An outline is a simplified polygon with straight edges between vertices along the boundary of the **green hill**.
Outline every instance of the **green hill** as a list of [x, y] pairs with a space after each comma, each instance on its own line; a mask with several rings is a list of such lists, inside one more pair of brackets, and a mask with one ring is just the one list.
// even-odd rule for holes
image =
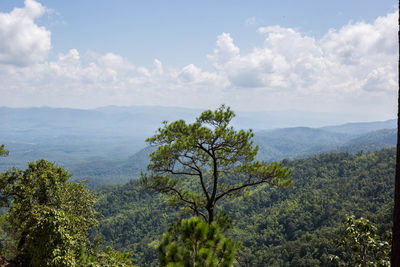
[[[324, 130], [304, 127], [298, 127], [294, 128], [287, 128], [268, 131], [257, 132], [253, 141], [259, 146], [259, 153], [256, 157], [260, 160], [266, 161], [301, 158], [322, 153], [331, 152], [342, 152], [357, 153], [361, 151], [368, 152], [372, 152], [381, 149], [395, 146], [397, 138], [397, 133], [395, 129], [386, 129], [368, 133], [356, 137], [346, 134], [329, 132]], [[70, 170], [74, 175], [74, 179], [85, 179], [89, 181], [89, 185], [93, 187], [104, 184], [118, 184], [125, 183], [139, 176], [141, 171], [145, 171], [148, 163], [148, 154], [154, 149], [150, 147], [141, 150], [125, 160], [111, 161], [104, 160], [78, 164], [71, 167]]]
[[71, 167], [70, 170], [74, 175], [73, 179], [77, 180], [84, 179], [88, 181], [90, 187], [93, 187], [106, 184], [122, 184], [127, 182], [132, 179], [136, 179], [140, 174], [141, 171], [146, 171], [147, 165], [149, 161], [148, 157], [149, 153], [153, 151], [153, 147], [147, 147], [142, 149], [127, 159], [116, 161], [97, 161], [86, 163], [77, 164]]
[[[294, 182], [294, 189], [267, 188], [256, 191], [246, 199], [227, 199], [219, 209], [224, 212], [233, 219], [235, 227], [227, 233], [231, 237], [242, 242], [245, 248], [240, 254], [241, 266], [334, 266], [329, 259], [330, 254], [339, 255], [341, 252], [334, 240], [339, 236], [340, 225], [346, 213], [368, 218], [377, 225], [380, 234], [390, 230], [395, 162], [395, 149], [386, 149], [367, 154], [333, 153], [319, 155], [309, 158], [290, 161], [285, 159], [284, 163], [293, 169], [292, 178]], [[157, 252], [149, 247], [149, 243], [160, 238], [160, 234], [165, 230], [169, 222], [183, 216], [177, 211], [172, 210], [165, 205], [161, 196], [143, 191], [135, 180], [125, 185], [103, 187], [94, 191], [99, 197], [97, 208], [103, 215], [98, 231], [92, 234], [102, 236], [107, 243], [118, 249], [133, 251], [133, 257], [138, 266], [157, 266]]]

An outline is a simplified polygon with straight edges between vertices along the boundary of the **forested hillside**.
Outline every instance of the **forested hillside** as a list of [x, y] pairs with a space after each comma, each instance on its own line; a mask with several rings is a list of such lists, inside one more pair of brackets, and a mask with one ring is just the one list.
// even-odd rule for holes
[[239, 1], [235, 0], [201, 1], [109, 1], [0, 0], [0, 267], [265, 267], [400, 267], [400, 0], [334, 1]]
[[[344, 132], [346, 127], [340, 126], [341, 132], [303, 127], [287, 128], [258, 132], [254, 140], [261, 150], [256, 161], [255, 156], [258, 151], [251, 141], [254, 136], [251, 130], [237, 132], [227, 126], [234, 114], [228, 107], [221, 106], [217, 111], [204, 111], [194, 124], [186, 124], [183, 120], [165, 124], [156, 135], [146, 140], [150, 145], [127, 159], [103, 160], [82, 163], [72, 168], [76, 181], [85, 176], [98, 200], [94, 208], [98, 212], [98, 228], [96, 217], [91, 225], [75, 238], [85, 239], [84, 247], [70, 246], [66, 243], [69, 233], [62, 237], [56, 245], [47, 247], [49, 251], [62, 251], [58, 247], [70, 248], [68, 255], [45, 258], [49, 262], [64, 259], [71, 262], [103, 262], [116, 260], [130, 264], [130, 257], [137, 266], [157, 266], [159, 255], [157, 249], [163, 244], [167, 262], [181, 262], [167, 255], [167, 251], [178, 251], [170, 238], [179, 238], [178, 229], [192, 229], [188, 233], [198, 234], [188, 225], [199, 220], [203, 223], [203, 230], [217, 235], [209, 236], [204, 240], [224, 240], [232, 253], [226, 255], [230, 266], [234, 261], [242, 266], [337, 266], [339, 262], [351, 262], [353, 255], [342, 246], [345, 233], [343, 219], [365, 217], [378, 227], [378, 234], [373, 240], [382, 240], [386, 238], [391, 226], [392, 193], [395, 161], [395, 148], [390, 148], [396, 141], [396, 131], [392, 129], [383, 129], [356, 135]], [[42, 224], [37, 222], [56, 219], [52, 213], [54, 207], [61, 212], [71, 209], [75, 213], [68, 198], [54, 206], [48, 193], [57, 195], [56, 200], [61, 199], [63, 195], [58, 186], [51, 187], [52, 180], [62, 172], [61, 179], [63, 184], [72, 176], [62, 168], [44, 160], [40, 160], [35, 163], [30, 163], [25, 171], [15, 169], [0, 175], [5, 208], [11, 203], [11, 209], [2, 209], [5, 215], [0, 217], [2, 230], [1, 254], [20, 263], [33, 262], [39, 267], [41, 249], [36, 250], [35, 241], [42, 242], [42, 238], [33, 238], [23, 251], [19, 249], [29, 231], [53, 240], [53, 236], [34, 228]], [[33, 225], [25, 229], [24, 212], [29, 213], [31, 209], [21, 212], [20, 224], [14, 222], [12, 212], [18, 212], [20, 188], [32, 195]], [[49, 212], [36, 218], [36, 210], [42, 211], [42, 206], [36, 207], [36, 201], [45, 206], [49, 205]], [[62, 218], [60, 225], [67, 225], [72, 232], [78, 224], [70, 224]], [[200, 177], [202, 188], [196, 188], [196, 179], [187, 179], [196, 175]], [[191, 210], [204, 219], [182, 220], [193, 215]], [[222, 186], [218, 191], [209, 189], [212, 184]], [[147, 166], [149, 171], [140, 175], [140, 182], [136, 179]], [[164, 172], [170, 172], [180, 178], [166, 176]], [[213, 203], [209, 202], [211, 192], [216, 197]], [[71, 182], [71, 186], [79, 186], [84, 189], [83, 184]], [[95, 199], [89, 194], [91, 206], [95, 203]], [[151, 193], [149, 188], [167, 195]], [[179, 211], [166, 203], [183, 208]], [[234, 259], [237, 242], [241, 243]], [[55, 228], [54, 232], [56, 237], [61, 228]], [[189, 162], [182, 161], [180, 157], [187, 157]], [[16, 230], [11, 225], [22, 225]], [[317, 154], [326, 151], [337, 151], [323, 154]], [[122, 183], [113, 186], [106, 183]], [[38, 179], [37, 183], [27, 177]], [[94, 209], [90, 216], [96, 216]], [[200, 192], [205, 192], [204, 200]], [[57, 171], [53, 174], [48, 169]], [[219, 154], [215, 154], [215, 146]]]
[[[234, 227], [226, 234], [232, 238], [241, 241], [244, 247], [239, 254], [238, 260], [244, 266], [335, 266], [329, 255], [343, 256], [343, 251], [336, 241], [341, 234], [342, 223], [346, 214], [353, 214], [357, 217], [366, 217], [378, 226], [380, 236], [391, 229], [391, 214], [395, 160], [395, 149], [385, 149], [369, 154], [331, 153], [319, 155], [309, 158], [290, 161], [284, 159], [284, 164], [292, 168], [293, 188], [283, 189], [266, 187], [253, 192], [247, 198], [229, 199], [225, 200], [220, 210], [227, 214], [233, 221]], [[160, 234], [166, 230], [168, 223], [184, 216], [183, 214], [166, 206], [161, 196], [143, 190], [137, 182], [133, 180], [126, 185], [108, 186], [94, 190], [99, 199], [96, 207], [103, 215], [99, 229], [92, 232], [92, 236], [100, 235], [106, 244], [110, 244], [116, 249], [132, 251], [134, 262], [141, 266], [157, 266], [157, 251], [151, 247], [150, 243], [160, 239]]]
[[[197, 220], [202, 221], [204, 231], [209, 228], [215, 234], [212, 240], [224, 240], [232, 254], [227, 254], [228, 266], [235, 262], [243, 266], [337, 266], [339, 261], [349, 262], [352, 256], [338, 241], [344, 234], [343, 220], [349, 215], [368, 218], [379, 228], [376, 240], [381, 239], [390, 231], [395, 150], [391, 148], [396, 142], [396, 129], [385, 129], [391, 122], [343, 125], [324, 128], [299, 127], [260, 131], [254, 135], [252, 131], [237, 131], [227, 126], [235, 113], [223, 105], [215, 111], [204, 111], [194, 124], [187, 124], [182, 120], [164, 124], [157, 134], [146, 141], [151, 145], [128, 157], [118, 157], [106, 156], [97, 160], [81, 160], [79, 164], [72, 164], [70, 169], [75, 181], [84, 178], [98, 199], [95, 209], [99, 212], [99, 228], [96, 220], [76, 238], [85, 238], [84, 247], [68, 246], [62, 243], [69, 238], [61, 238], [59, 246], [49, 246], [49, 251], [58, 251], [62, 245], [71, 249], [67, 260], [73, 262], [100, 262], [113, 261], [113, 257], [130, 265], [130, 254], [134, 264], [141, 266], [157, 266], [158, 262], [161, 236], [165, 251], [164, 256], [175, 262], [167, 253], [168, 244], [171, 240], [166, 233], [180, 237], [171, 227], [179, 227], [174, 222], [185, 223], [180, 230]], [[66, 174], [61, 179], [64, 183], [72, 176], [62, 168], [43, 160], [34, 163], [28, 163], [31, 170], [6, 172], [1, 175], [5, 199], [4, 208], [11, 200], [11, 210], [3, 209], [2, 226], [4, 230], [1, 248], [3, 254], [20, 263], [33, 261], [39, 266], [41, 249], [35, 250], [36, 245], [27, 244], [26, 251], [19, 250], [20, 243], [24, 244], [26, 232], [23, 215], [20, 223], [13, 222], [12, 212], [18, 209], [17, 200], [19, 184], [31, 180], [24, 177], [33, 172], [44, 185], [53, 179], [53, 175], [42, 175], [35, 164], [45, 164], [44, 170], [55, 168]], [[66, 151], [56, 142], [63, 138], [76, 141], [77, 147], [83, 139], [57, 136], [52, 140], [47, 132], [38, 139], [48, 137], [53, 144], [45, 149], [48, 155], [56, 155], [59, 151], [76, 155], [76, 148], [67, 146], [70, 151]], [[195, 181], [187, 177], [200, 176], [202, 188], [197, 191]], [[189, 211], [194, 211], [204, 219], [182, 220], [192, 215]], [[55, 208], [63, 212], [72, 206], [61, 204]], [[179, 207], [179, 200], [184, 202], [181, 211], [173, 208], [166, 203]], [[92, 142], [100, 142], [105, 136], [94, 135]], [[48, 203], [39, 195], [40, 205], [53, 205], [52, 201]], [[161, 193], [169, 193], [169, 197], [149, 192], [150, 188]], [[46, 214], [37, 220], [46, 220], [55, 216]], [[113, 108], [103, 111], [105, 115], [114, 114]], [[358, 125], [362, 129], [358, 135], [353, 132]], [[48, 187], [40, 185], [36, 191], [41, 192]], [[19, 224], [23, 227], [17, 230], [9, 226]], [[210, 189], [211, 184], [222, 187], [217, 190]], [[71, 182], [71, 186], [77, 185], [84, 189], [83, 184]], [[180, 178], [165, 176], [166, 171]], [[33, 238], [33, 242], [42, 242], [42, 238]], [[46, 260], [50, 262], [58, 260], [57, 256]], [[241, 243], [234, 259], [237, 242]], [[36, 130], [46, 132], [43, 127], [39, 125]], [[43, 234], [34, 227], [33, 233]], [[5, 157], [3, 165], [10, 164]], [[206, 198], [202, 199], [201, 192], [205, 192]], [[187, 158], [189, 162], [182, 161], [181, 157]], [[88, 154], [95, 153], [88, 148]], [[211, 191], [215, 198], [211, 201]], [[290, 178], [288, 168], [292, 170]], [[39, 152], [33, 149], [32, 154]]]
[[[265, 132], [258, 132], [255, 134], [254, 143], [259, 146], [259, 152], [256, 159], [264, 161], [282, 160], [286, 158], [292, 159], [308, 157], [317, 154], [329, 152], [340, 152], [357, 153], [361, 151], [368, 152], [372, 152], [383, 148], [387, 148], [395, 146], [397, 138], [397, 134], [395, 129], [384, 129], [356, 136], [340, 133], [334, 133], [323, 130], [303, 127], [299, 128], [289, 128], [281, 129]], [[70, 170], [74, 175], [74, 179], [83, 179], [88, 180], [90, 188], [105, 184], [118, 184], [125, 183], [139, 176], [141, 171], [146, 171], [147, 164], [149, 163], [148, 156], [155, 148], [150, 147], [146, 147], [125, 160], [106, 160], [77, 164], [71, 167]]]

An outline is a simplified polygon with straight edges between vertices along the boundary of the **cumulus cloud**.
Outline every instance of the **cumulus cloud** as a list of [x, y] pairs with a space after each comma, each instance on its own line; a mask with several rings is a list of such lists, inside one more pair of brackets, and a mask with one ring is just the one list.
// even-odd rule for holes
[[396, 36], [392, 34], [397, 30], [397, 26], [395, 22], [397, 19], [397, 12], [386, 15], [388, 16], [378, 18], [371, 24], [363, 22], [351, 23], [338, 30], [331, 29], [321, 40], [321, 45], [326, 52], [328, 56], [338, 60], [344, 64], [358, 64], [379, 57], [391, 55], [396, 52]]
[[35, 19], [43, 15], [47, 9], [39, 3], [33, 0], [25, 0], [25, 6], [22, 8], [15, 8], [9, 13], [0, 13], [0, 64], [6, 64], [24, 66], [43, 61], [51, 48], [51, 35], [48, 30], [35, 24]]
[[[45, 58], [51, 47], [49, 31], [35, 24], [34, 20], [46, 13], [46, 8], [32, 0], [26, 0], [25, 7], [0, 14], [0, 40], [8, 40], [0, 43], [0, 81], [1, 105], [42, 105], [84, 107], [94, 107], [104, 105], [165, 105], [199, 107], [210, 107], [225, 103], [241, 110], [292, 109], [323, 111], [343, 111], [364, 113], [394, 114], [397, 80], [397, 11], [380, 17], [370, 23], [364, 22], [350, 23], [339, 29], [331, 29], [320, 39], [302, 33], [295, 29], [278, 26], [259, 27], [257, 32], [264, 37], [264, 42], [248, 53], [242, 53], [229, 32], [218, 35], [215, 48], [207, 57], [210, 67], [204, 68], [189, 62], [183, 68], [175, 68], [155, 58], [151, 67], [137, 66], [121, 55], [110, 53], [100, 55], [91, 53], [88, 60], [82, 60], [88, 56], [73, 48], [52, 59]], [[11, 47], [11, 42], [17, 46]]]
[[234, 45], [233, 40], [230, 35], [229, 33], [223, 33], [217, 37], [216, 48], [214, 49], [214, 53], [213, 55], [209, 55], [208, 58], [214, 61], [214, 65], [217, 69], [218, 68], [222, 65], [223, 65], [235, 58], [239, 56], [240, 50], [237, 46]]
[[10, 105], [14, 106], [35, 105], [67, 106], [74, 107], [94, 107], [113, 104], [122, 105], [164, 105], [168, 103], [172, 105], [184, 106], [203, 99], [202, 103], [211, 102], [207, 99], [214, 95], [215, 105], [221, 102], [218, 91], [214, 91], [216, 84], [223, 87], [226, 81], [214, 72], [207, 72], [191, 63], [181, 69], [169, 68], [165, 70], [161, 61], [156, 59], [153, 68], [148, 68], [141, 66], [136, 66], [120, 55], [109, 53], [102, 55], [90, 55], [91, 60], [85, 61], [77, 49], [72, 49], [66, 53], [60, 53], [55, 60], [42, 62], [27, 66], [0, 66], [0, 80], [4, 81], [0, 86], [0, 105]]
[[[347, 109], [373, 103], [373, 99], [380, 99], [381, 104], [386, 101], [387, 105], [385, 109], [388, 113], [393, 111], [392, 98], [395, 99], [397, 79], [397, 11], [378, 18], [371, 23], [362, 22], [350, 23], [337, 30], [332, 29], [319, 39], [305, 35], [295, 29], [282, 27], [277, 25], [273, 26], [260, 27], [257, 31], [265, 37], [263, 45], [255, 48], [250, 53], [242, 55], [229, 34], [223, 33], [218, 38], [214, 52], [209, 58], [214, 62], [214, 67], [228, 78], [232, 92], [238, 95], [253, 95], [253, 100], [248, 100], [258, 103], [254, 105], [278, 108], [282, 104], [288, 107], [304, 108], [327, 109], [335, 110], [340, 105], [348, 105]], [[263, 103], [258, 100], [263, 98]]]

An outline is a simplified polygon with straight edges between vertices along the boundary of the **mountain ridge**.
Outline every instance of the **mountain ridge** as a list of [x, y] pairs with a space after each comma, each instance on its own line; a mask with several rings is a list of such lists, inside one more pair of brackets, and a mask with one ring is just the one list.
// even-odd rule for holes
[[[129, 170], [129, 180], [139, 173], [147, 162], [143, 155], [142, 149], [146, 147], [145, 139], [155, 133], [164, 120], [171, 121], [182, 119], [191, 123], [202, 111], [198, 109], [167, 107], [129, 107], [109, 106], [95, 109], [54, 108], [50, 107], [16, 108], [0, 107], [0, 143], [4, 143], [10, 151], [9, 157], [3, 159], [0, 163], [0, 171], [8, 169], [14, 166], [24, 167], [27, 161], [32, 161], [41, 158], [45, 158], [71, 170], [75, 174], [82, 174], [81, 178], [85, 178], [83, 174], [90, 172], [89, 179], [99, 174], [116, 174], [112, 177], [117, 181], [126, 182]], [[316, 114], [287, 111], [285, 112], [237, 112], [237, 117], [233, 119], [232, 126], [236, 129], [255, 129], [255, 136], [254, 141], [261, 147], [258, 159], [267, 161], [294, 158], [331, 151], [354, 151], [358, 150], [371, 151], [393, 145], [393, 132], [386, 136], [387, 140], [378, 142], [378, 138], [383, 138], [386, 133], [376, 134], [365, 139], [351, 142], [355, 138], [374, 131], [397, 127], [396, 120], [350, 123], [318, 127], [309, 127], [319, 121], [327, 114]], [[300, 117], [310, 115], [309, 122], [307, 126], [298, 126]], [[289, 124], [297, 127], [270, 127]], [[326, 119], [323, 124], [327, 124], [330, 120]], [[86, 163], [88, 170], [83, 172]], [[129, 157], [136, 158], [129, 161]], [[277, 115], [284, 114], [282, 118]], [[111, 170], [106, 170], [107, 165]], [[374, 145], [375, 140], [378, 144]]]

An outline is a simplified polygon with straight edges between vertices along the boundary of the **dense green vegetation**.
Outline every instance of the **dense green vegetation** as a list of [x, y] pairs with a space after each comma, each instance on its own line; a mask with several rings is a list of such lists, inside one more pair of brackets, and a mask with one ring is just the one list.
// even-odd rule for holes
[[[332, 255], [342, 256], [344, 249], [339, 246], [337, 240], [342, 234], [342, 222], [347, 214], [353, 214], [357, 217], [366, 217], [377, 226], [377, 236], [383, 236], [391, 227], [392, 192], [395, 161], [395, 149], [385, 149], [373, 153], [363, 154], [335, 153], [323, 154], [309, 158], [290, 161], [285, 159], [284, 164], [292, 168], [293, 189], [267, 188], [260, 189], [245, 197], [224, 201], [220, 209], [232, 219], [234, 227], [226, 232], [226, 236], [242, 242], [244, 248], [239, 252], [237, 260], [244, 266], [335, 266], [335, 262], [331, 260]], [[96, 190], [99, 200], [96, 207], [104, 216], [100, 221], [100, 227], [92, 233], [93, 237], [98, 234], [104, 238], [104, 242], [118, 249], [126, 249], [133, 252], [133, 261], [140, 266], [157, 266], [157, 251], [148, 244], [160, 238], [161, 234], [167, 230], [168, 224], [183, 216], [180, 212], [165, 205], [163, 197], [142, 190], [136, 180], [124, 185], [104, 187]]]
[[[248, 260], [254, 264], [268, 263], [272, 265], [281, 262], [288, 266], [330, 266], [329, 254], [341, 253], [333, 242], [338, 234], [340, 224], [346, 214], [353, 214], [358, 217], [363, 216], [378, 224], [381, 233], [390, 229], [392, 200], [392, 191], [395, 161], [395, 150], [384, 150], [376, 153], [361, 155], [353, 155], [344, 153], [336, 154], [326, 154], [287, 163], [293, 170], [292, 176], [296, 188], [283, 193], [279, 191], [260, 191], [254, 198], [254, 203], [250, 206], [244, 207], [240, 210], [240, 205], [234, 205], [234, 210], [239, 210], [232, 219], [237, 222], [235, 236], [244, 242], [245, 246], [250, 248], [253, 253], [247, 255]], [[241, 211], [246, 213], [246, 221], [239, 219], [244, 217]]]
[[390, 266], [391, 246], [391, 236], [387, 235], [381, 240], [378, 239], [377, 230], [376, 226], [372, 224], [369, 220], [362, 217], [358, 219], [353, 216], [346, 216], [346, 219], [343, 225], [343, 233], [339, 240], [344, 249], [342, 257], [337, 256], [334, 258], [338, 263], [343, 265], [345, 264], [353, 266]]
[[217, 223], [213, 222], [209, 225], [201, 218], [197, 217], [193, 217], [189, 219], [184, 219], [177, 223], [173, 223], [167, 232], [163, 234], [162, 239], [157, 247], [160, 254], [159, 266], [196, 266], [219, 267], [227, 267], [232, 266], [235, 261], [235, 251], [238, 246], [238, 244], [230, 239], [224, 237]]
[[[44, 160], [29, 163], [25, 170], [15, 168], [0, 174], [0, 257], [11, 259], [20, 266], [131, 266], [132, 262], [140, 266], [174, 265], [230, 266], [234, 263], [241, 266], [351, 266], [355, 264], [387, 266], [389, 253], [395, 150], [388, 148], [396, 143], [396, 130], [382, 128], [392, 122], [342, 125], [317, 129], [303, 127], [280, 129], [256, 133], [255, 143], [261, 148], [253, 146], [253, 132], [244, 130], [236, 131], [229, 124], [235, 113], [223, 106], [215, 111], [206, 111], [193, 123], [187, 123], [183, 120], [167, 123], [152, 137], [146, 140], [154, 147], [147, 147], [126, 160], [120, 155], [112, 161], [100, 157], [97, 161], [84, 161], [72, 168], [77, 180], [81, 177], [87, 177], [93, 190], [96, 197], [82, 183], [70, 182], [71, 175], [61, 167]], [[102, 184], [121, 183], [138, 176], [147, 167], [147, 172], [141, 174], [141, 181], [133, 180], [126, 184], [115, 186], [101, 186]], [[53, 155], [60, 149], [57, 145], [46, 151]], [[8, 151], [1, 144], [0, 156], [8, 156]], [[332, 152], [305, 158], [310, 155], [328, 151]], [[359, 135], [354, 133], [359, 125], [362, 129]], [[279, 164], [270, 160], [283, 160]], [[152, 193], [150, 189], [164, 194]]]
[[[338, 240], [345, 234], [342, 224], [346, 214], [354, 214], [357, 218], [361, 216], [367, 218], [377, 226], [376, 239], [383, 240], [391, 226], [392, 189], [395, 161], [395, 149], [386, 149], [372, 153], [364, 154], [335, 153], [323, 154], [309, 158], [282, 162], [293, 170], [291, 177], [295, 183], [293, 188], [283, 189], [266, 187], [253, 191], [242, 197], [224, 200], [218, 210], [222, 217], [228, 224], [233, 223], [233, 228], [225, 231], [226, 238], [240, 241], [244, 247], [237, 253], [236, 260], [243, 266], [337, 266], [336, 258], [345, 261], [351, 258]], [[83, 188], [81, 184], [65, 183], [68, 175], [52, 164], [41, 161], [31, 164], [26, 171], [18, 170], [2, 174], [2, 181], [11, 185], [19, 179], [27, 183], [24, 187], [30, 189], [25, 193], [34, 195], [22, 199], [32, 201], [21, 211], [18, 197], [13, 200], [16, 205], [8, 211], [16, 214], [3, 216], [1, 220], [3, 255], [15, 257], [17, 252], [26, 253], [40, 247], [40, 239], [29, 239], [25, 249], [16, 250], [22, 233], [22, 229], [10, 227], [11, 223], [22, 226], [28, 224], [11, 222], [11, 220], [20, 220], [17, 214], [28, 211], [30, 229], [34, 235], [42, 235], [38, 222], [46, 226], [47, 240], [57, 237], [56, 247], [69, 247], [73, 250], [63, 249], [69, 255], [59, 255], [59, 257], [93, 264], [97, 261], [110, 262], [116, 259], [122, 262], [127, 262], [126, 255], [117, 253], [112, 248], [122, 251], [131, 251], [133, 262], [140, 266], [157, 266], [158, 253], [154, 245], [168, 229], [169, 224], [187, 216], [179, 210], [173, 209], [165, 204], [165, 197], [144, 190], [135, 179], [124, 185], [100, 187], [94, 191], [98, 198], [95, 209], [102, 214], [99, 220], [99, 228], [92, 228], [90, 232], [90, 240], [96, 240], [97, 246], [88, 245], [83, 252], [66, 241], [63, 236], [48, 230], [49, 225], [55, 225], [73, 233], [71, 238], [85, 239], [85, 229], [78, 230], [69, 224], [74, 218], [75, 210], [81, 206], [68, 206], [68, 198], [79, 198], [86, 195], [81, 201], [94, 201]], [[41, 170], [33, 177], [63, 177], [61, 183], [52, 185], [51, 180], [27, 180], [22, 178]], [[40, 188], [47, 189], [45, 195], [56, 196], [56, 202], [39, 203]], [[90, 209], [84, 211], [91, 213]], [[36, 166], [42, 164], [42, 168]]]
[[82, 266], [86, 265], [97, 266], [111, 265], [132, 266], [131, 261], [128, 254], [124, 254], [109, 248], [104, 251], [90, 243], [87, 231], [97, 225], [97, 213], [94, 209], [95, 196], [80, 183], [68, 182], [70, 174], [64, 169], [44, 160], [40, 160], [36, 162], [29, 162], [27, 170], [14, 169], [0, 174], [0, 207], [9, 207], [4, 215], [0, 217], [0, 253], [13, 261], [19, 266]]

